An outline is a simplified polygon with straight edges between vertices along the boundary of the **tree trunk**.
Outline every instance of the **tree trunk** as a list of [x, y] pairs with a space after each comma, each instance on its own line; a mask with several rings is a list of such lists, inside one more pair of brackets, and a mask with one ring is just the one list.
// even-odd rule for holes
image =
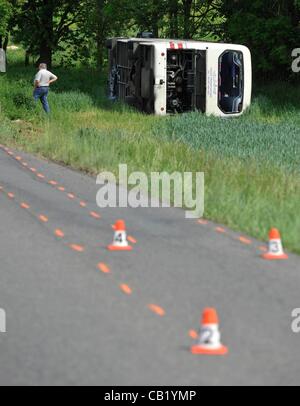
[[288, 14], [291, 20], [292, 24], [295, 28], [299, 27], [300, 13], [299, 7], [296, 6], [295, 1], [289, 0], [287, 3], [287, 8]]
[[99, 38], [97, 35], [97, 68], [100, 69], [102, 68], [103, 64], [103, 51], [104, 47], [103, 43], [103, 39], [100, 35]]
[[161, 14], [160, 7], [160, 1], [162, 0], [153, 0], [153, 15], [151, 16], [151, 20], [152, 24], [151, 31], [152, 31], [155, 38], [159, 38], [159, 22]]
[[170, 25], [170, 36], [173, 38], [178, 38], [179, 36], [178, 16], [179, 14], [178, 0], [171, 0], [169, 5]]
[[43, 0], [43, 11], [41, 15], [40, 21], [41, 19], [40, 27], [41, 31], [39, 51], [39, 58], [37, 63], [46, 63], [49, 68], [51, 68], [52, 62], [53, 43], [54, 31], [53, 23], [54, 5], [52, 0]]
[[191, 11], [193, 0], [185, 0], [184, 3], [184, 38], [189, 39], [191, 38], [191, 30], [190, 23]]
[[4, 40], [3, 44], [3, 48], [6, 53], [7, 49], [9, 41], [9, 35], [7, 34]]
[[152, 25], [152, 31], [155, 38], [159, 38], [159, 30], [157, 21], [154, 21]]
[[24, 62], [26, 67], [29, 66], [30, 62], [30, 54], [29, 50], [26, 50], [25, 55], [25, 62]]
[[50, 45], [49, 45], [47, 41], [41, 41], [40, 45], [39, 58], [37, 62], [37, 64], [44, 63], [46, 63], [49, 68], [51, 68], [52, 64], [52, 49]]
[[96, 0], [97, 22], [96, 42], [97, 46], [97, 69], [101, 69], [103, 65], [103, 52], [105, 39], [104, 36], [104, 0]]

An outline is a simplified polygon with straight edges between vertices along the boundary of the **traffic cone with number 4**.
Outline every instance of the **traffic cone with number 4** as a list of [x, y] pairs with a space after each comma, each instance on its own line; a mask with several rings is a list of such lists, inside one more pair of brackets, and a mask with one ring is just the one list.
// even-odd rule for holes
[[113, 243], [107, 247], [109, 250], [114, 251], [127, 251], [132, 250], [132, 248], [129, 244], [127, 240], [126, 226], [124, 221], [122, 220], [118, 220], [113, 227], [115, 231], [114, 236]]
[[220, 340], [221, 338], [219, 330], [219, 321], [217, 313], [214, 308], [206, 308], [203, 312], [199, 337], [197, 344], [191, 347], [191, 351], [193, 354], [208, 355], [226, 355], [228, 352], [228, 348], [223, 345]]
[[276, 228], [272, 228], [269, 234], [269, 248], [268, 252], [262, 255], [263, 258], [268, 260], [287, 259], [288, 255], [284, 253], [282, 245], [281, 237], [279, 232]]

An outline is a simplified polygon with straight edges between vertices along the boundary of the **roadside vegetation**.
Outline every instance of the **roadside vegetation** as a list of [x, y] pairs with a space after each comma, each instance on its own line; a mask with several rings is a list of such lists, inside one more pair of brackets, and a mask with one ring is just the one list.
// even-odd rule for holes
[[265, 241], [270, 227], [277, 227], [282, 231], [285, 247], [300, 254], [299, 234], [300, 230], [300, 110], [299, 87], [281, 82], [255, 89], [252, 107], [242, 118], [225, 120], [194, 113], [164, 118], [144, 115], [118, 103], [110, 103], [105, 96], [106, 73], [100, 74], [88, 67], [52, 68], [60, 80], [53, 86], [49, 99], [52, 110], [50, 118], [45, 116], [40, 105], [35, 106], [32, 100], [32, 82], [35, 71], [33, 67], [23, 68], [23, 50], [8, 50], [10, 63], [7, 75], [0, 76], [0, 142], [96, 175], [103, 170], [109, 170], [117, 174], [119, 163], [127, 163], [130, 171], [136, 170], [148, 173], [152, 171], [205, 171], [205, 217]]

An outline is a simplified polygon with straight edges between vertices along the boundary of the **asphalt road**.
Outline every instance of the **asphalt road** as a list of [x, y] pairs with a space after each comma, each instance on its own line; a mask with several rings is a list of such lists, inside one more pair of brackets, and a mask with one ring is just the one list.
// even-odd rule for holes
[[[95, 198], [98, 187], [93, 178], [22, 153], [0, 150], [0, 307], [6, 311], [7, 333], [0, 333], [0, 385], [266, 385], [300, 385], [300, 335], [291, 331], [291, 310], [300, 306], [300, 258], [292, 254], [287, 261], [270, 262], [260, 259], [262, 242], [239, 240], [240, 235], [227, 229], [221, 230], [214, 223], [200, 224], [194, 220], [186, 220], [181, 209], [97, 209]], [[215, 306], [219, 314], [223, 343], [229, 347], [229, 354], [224, 357], [193, 356], [188, 349], [194, 342], [189, 335], [190, 330], [198, 330], [203, 307]], [[105, 247], [111, 242], [113, 233], [111, 226], [119, 217], [126, 220], [129, 235], [137, 240], [132, 252], [108, 252]], [[149, 308], [150, 303], [158, 307], [159, 314]], [[110, 273], [104, 273], [98, 267], [99, 262]]]

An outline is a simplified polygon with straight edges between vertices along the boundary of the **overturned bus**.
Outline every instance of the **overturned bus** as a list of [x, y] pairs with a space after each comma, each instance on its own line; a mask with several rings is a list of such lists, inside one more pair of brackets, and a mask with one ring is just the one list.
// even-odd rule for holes
[[174, 40], [147, 38], [112, 38], [107, 41], [107, 47], [109, 51], [109, 98], [123, 101], [145, 112], [160, 115], [197, 111], [210, 115], [220, 116], [224, 117], [241, 115], [251, 103], [252, 79], [251, 53], [247, 47], [239, 45], [187, 40]]

